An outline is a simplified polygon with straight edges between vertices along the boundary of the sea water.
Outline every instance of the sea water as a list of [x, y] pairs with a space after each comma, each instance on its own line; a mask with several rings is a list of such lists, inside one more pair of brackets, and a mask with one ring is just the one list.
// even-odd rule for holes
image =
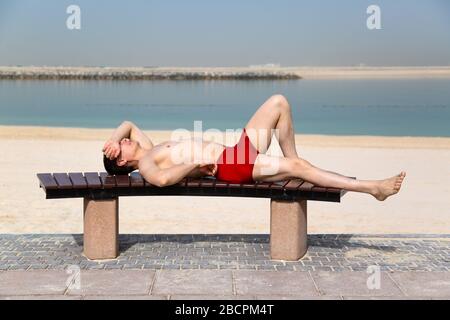
[[450, 136], [450, 79], [410, 79], [338, 80], [216, 81], [48, 81], [24, 80], [20, 81], [0, 80], [0, 125], [16, 125], [103, 128], [114, 128], [124, 120], [132, 121], [142, 128], [151, 130], [194, 129], [194, 121], [202, 121], [203, 130], [215, 128], [221, 130], [242, 128], [261, 104], [273, 94], [283, 94], [290, 102], [296, 132], [306, 134], [348, 135], [419, 136]]

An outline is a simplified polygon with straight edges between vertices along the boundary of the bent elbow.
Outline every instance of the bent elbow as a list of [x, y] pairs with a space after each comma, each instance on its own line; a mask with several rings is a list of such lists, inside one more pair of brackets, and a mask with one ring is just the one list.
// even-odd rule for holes
[[156, 185], [159, 187], [164, 187], [169, 185], [169, 180], [165, 177], [159, 177], [156, 182]]

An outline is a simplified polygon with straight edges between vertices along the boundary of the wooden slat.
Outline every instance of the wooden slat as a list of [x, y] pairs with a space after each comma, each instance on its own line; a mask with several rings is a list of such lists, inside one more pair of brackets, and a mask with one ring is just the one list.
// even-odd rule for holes
[[116, 175], [116, 182], [118, 187], [129, 187], [130, 185], [130, 180], [128, 175]]
[[224, 181], [217, 180], [215, 184], [215, 187], [218, 188], [227, 188], [229, 185], [230, 184]]
[[307, 182], [305, 181], [298, 189], [298, 190], [303, 191], [311, 191], [311, 189], [315, 186], [309, 182]]
[[101, 182], [102, 182], [103, 188], [107, 189], [116, 187], [116, 181], [115, 176], [112, 176], [105, 172], [99, 173]]
[[250, 183], [242, 184], [242, 188], [249, 189], [255, 189], [257, 186], [257, 181], [256, 183], [252, 183], [254, 184]]
[[71, 180], [70, 180], [68, 175], [65, 173], [54, 173], [53, 175], [58, 185], [58, 188], [61, 189], [72, 189], [73, 187]]
[[[186, 187], [187, 181], [185, 178], [181, 180], [177, 183], [175, 184], [174, 185], [174, 186], [181, 187]], [[146, 186], [150, 186], [148, 185], [146, 184]]]
[[132, 172], [130, 175], [130, 182], [132, 187], [143, 187], [144, 185], [144, 180], [140, 173], [136, 172]]
[[288, 190], [296, 190], [300, 188], [305, 182], [301, 180], [290, 180], [289, 183], [286, 184], [284, 188]]
[[324, 193], [328, 192], [328, 188], [316, 186], [315, 186], [311, 188], [311, 191], [316, 192], [320, 192]]
[[200, 187], [201, 183], [201, 180], [199, 179], [188, 179], [187, 184], [188, 187]]
[[87, 182], [88, 188], [101, 188], [102, 186], [99, 176], [97, 172], [88, 172], [84, 174]]
[[272, 190], [273, 189], [279, 190], [284, 188], [282, 187], [286, 184], [288, 183], [284, 181], [283, 181], [279, 182], [274, 182], [271, 186]]
[[256, 184], [256, 188], [259, 189], [270, 189], [270, 185], [273, 183], [264, 182], [263, 182]]
[[340, 198], [341, 196], [341, 191], [340, 189], [332, 188], [327, 188], [327, 194], [330, 195], [334, 195]]
[[235, 183], [229, 183], [229, 188], [234, 188], [234, 189], [238, 188], [242, 188], [243, 184]]
[[204, 188], [214, 187], [215, 179], [211, 178], [205, 178], [203, 179], [202, 179], [200, 183], [200, 187], [206, 187]]
[[44, 187], [44, 190], [51, 189], [57, 189], [58, 187], [58, 186], [52, 175], [49, 173], [45, 173], [41, 174], [37, 174], [38, 179], [40, 180], [40, 184], [43, 189]]
[[69, 177], [72, 182], [73, 186], [73, 188], [83, 189], [87, 188], [87, 183], [82, 173], [69, 173]]

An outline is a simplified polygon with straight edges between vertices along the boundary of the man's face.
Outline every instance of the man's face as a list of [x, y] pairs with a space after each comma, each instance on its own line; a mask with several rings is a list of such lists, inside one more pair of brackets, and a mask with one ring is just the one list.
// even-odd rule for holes
[[120, 141], [120, 153], [117, 159], [118, 164], [121, 165], [126, 165], [126, 162], [133, 160], [133, 158], [135, 154], [138, 147], [138, 143], [127, 138], [125, 138]]

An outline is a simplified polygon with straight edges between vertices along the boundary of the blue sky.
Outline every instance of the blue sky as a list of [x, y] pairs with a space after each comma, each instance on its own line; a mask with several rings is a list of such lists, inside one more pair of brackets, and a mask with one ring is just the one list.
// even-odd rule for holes
[[[409, 66], [450, 65], [450, 0], [355, 0], [347, 1], [325, 0], [312, 1], [290, 0], [152, 0], [132, 0], [128, 1], [110, 0], [44, 0], [0, 0], [0, 65], [173, 66], [246, 66], [254, 64], [278, 63], [284, 66], [344, 66], [364, 64], [374, 66]], [[368, 30], [366, 26], [366, 9], [371, 3], [381, 7], [382, 30]], [[81, 30], [71, 31], [66, 28], [66, 9], [71, 3], [81, 7]]]

